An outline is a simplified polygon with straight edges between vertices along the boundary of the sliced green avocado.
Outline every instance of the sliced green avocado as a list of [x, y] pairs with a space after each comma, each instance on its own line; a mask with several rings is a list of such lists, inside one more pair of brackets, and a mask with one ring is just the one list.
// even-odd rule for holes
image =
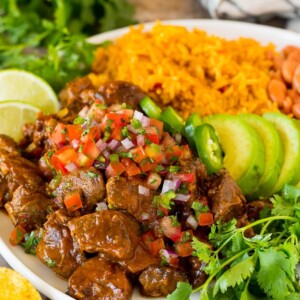
[[271, 195], [277, 192], [282, 188], [284, 184], [288, 183], [293, 184], [297, 184], [299, 180], [299, 173], [300, 151], [300, 131], [296, 122], [292, 119], [287, 116], [280, 113], [266, 113], [262, 116], [266, 119], [272, 122], [275, 126], [278, 132], [282, 142], [283, 146], [283, 154], [284, 152], [283, 162], [280, 174], [277, 183], [274, 188], [270, 192]]
[[266, 159], [265, 168], [263, 173], [259, 181], [258, 189], [254, 193], [249, 196], [254, 199], [260, 197], [265, 197], [270, 196], [270, 193], [275, 186], [277, 182], [280, 175], [281, 169], [283, 162], [283, 146], [281, 140], [277, 131], [274, 124], [268, 121], [262, 117], [257, 115], [251, 114], [242, 114], [237, 117], [239, 117], [253, 128], [254, 128], [261, 138], [264, 144]]
[[251, 194], [258, 186], [259, 181], [264, 171], [265, 165], [265, 153], [263, 141], [254, 129], [249, 125], [238, 117], [221, 114], [205, 117], [204, 122], [211, 124], [215, 129], [219, 137], [222, 148], [225, 154], [224, 161], [224, 167], [228, 169], [234, 179], [240, 187], [245, 195]]

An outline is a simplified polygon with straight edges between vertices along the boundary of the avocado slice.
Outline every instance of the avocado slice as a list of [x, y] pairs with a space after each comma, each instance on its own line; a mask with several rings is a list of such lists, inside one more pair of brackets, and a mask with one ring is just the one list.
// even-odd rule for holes
[[264, 171], [259, 181], [258, 189], [254, 193], [250, 194], [250, 198], [254, 199], [261, 197], [266, 197], [271, 195], [270, 192], [272, 191], [276, 184], [280, 175], [281, 169], [283, 162], [283, 146], [281, 140], [277, 131], [274, 124], [268, 121], [262, 117], [257, 115], [251, 114], [240, 114], [238, 117], [254, 128], [261, 138], [264, 144], [266, 158], [265, 167]]
[[233, 178], [238, 184], [245, 195], [249, 195], [253, 193], [253, 191], [257, 189], [259, 181], [265, 169], [265, 155], [264, 144], [257, 132], [248, 124], [236, 116], [220, 114], [218, 115], [214, 115], [204, 118], [204, 122], [208, 123], [214, 127], [219, 137], [222, 148], [225, 154], [224, 159], [224, 167], [229, 170]]
[[284, 152], [283, 162], [279, 178], [275, 187], [271, 190], [270, 194], [273, 194], [277, 192], [282, 189], [283, 185], [287, 183], [293, 184], [297, 184], [299, 181], [299, 173], [298, 167], [300, 160], [300, 131], [297, 122], [289, 117], [283, 114], [279, 113], [264, 113], [263, 117], [274, 124], [278, 132], [282, 142], [283, 146], [283, 154]]

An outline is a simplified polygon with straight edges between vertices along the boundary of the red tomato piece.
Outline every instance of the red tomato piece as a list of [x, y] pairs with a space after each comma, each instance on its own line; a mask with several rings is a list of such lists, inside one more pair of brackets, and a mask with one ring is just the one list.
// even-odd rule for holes
[[159, 222], [164, 235], [169, 238], [173, 241], [175, 242], [179, 240], [181, 237], [181, 225], [177, 226], [173, 226], [172, 223], [172, 221], [170, 217], [164, 216]]
[[75, 164], [79, 167], [91, 167], [93, 165], [94, 161], [95, 160], [90, 158], [84, 154], [80, 152], [80, 153], [77, 154], [77, 158], [75, 162]]
[[141, 173], [141, 171], [137, 166], [131, 159], [127, 158], [122, 158], [121, 161], [126, 170], [127, 175], [129, 176], [133, 176]]
[[157, 165], [157, 163], [153, 162], [152, 162], [147, 158], [140, 162], [139, 166], [142, 171], [142, 172], [146, 172], [154, 169]]
[[167, 160], [173, 162], [173, 161], [177, 161], [180, 156], [182, 155], [182, 151], [178, 145], [173, 145], [165, 148], [165, 155]]
[[164, 156], [164, 154], [162, 152], [161, 146], [160, 146], [156, 144], [150, 144], [152, 145], [148, 145], [145, 147], [145, 151], [146, 155], [152, 159], [157, 163], [161, 162], [163, 160]]
[[84, 145], [82, 151], [82, 153], [89, 157], [89, 158], [94, 160], [100, 155], [100, 151], [95, 142], [91, 140], [88, 140]]
[[83, 131], [83, 134], [81, 136], [81, 141], [85, 143], [88, 141], [98, 141], [101, 136], [101, 128], [99, 126], [95, 126], [90, 128], [86, 131]]
[[133, 156], [133, 160], [138, 163], [139, 163], [145, 159], [146, 157], [147, 159], [147, 155], [146, 155], [144, 150], [142, 146], [139, 146], [135, 148], [130, 150], [130, 152], [131, 152]]
[[119, 176], [125, 171], [125, 168], [121, 162], [111, 162], [108, 166], [105, 171], [105, 174], [107, 178]]
[[10, 243], [13, 245], [17, 245], [23, 241], [24, 239], [25, 234], [27, 233], [25, 229], [21, 226], [23, 225], [17, 225], [13, 230], [11, 233], [10, 238]]
[[76, 124], [77, 125], [70, 124], [72, 125], [67, 125], [67, 132], [69, 141], [71, 141], [75, 139], [79, 139], [80, 138], [82, 133], [82, 129], [80, 125]]
[[80, 193], [76, 191], [76, 192], [69, 193], [65, 196], [64, 203], [67, 209], [72, 212], [77, 210], [83, 207], [83, 206]]
[[52, 144], [59, 147], [59, 148], [63, 146], [66, 142], [66, 134], [67, 132], [66, 125], [61, 123], [58, 123], [51, 134], [49, 138], [51, 140]]
[[194, 251], [191, 245], [191, 242], [187, 242], [183, 243], [178, 243], [175, 245], [175, 249], [179, 256], [184, 257], [186, 257], [192, 255], [193, 251]]
[[169, 133], [165, 132], [163, 134], [163, 139], [161, 143], [163, 146], [167, 147], [172, 146], [176, 144], [175, 140], [171, 137]]
[[152, 254], [156, 256], [158, 255], [160, 250], [165, 248], [165, 246], [163, 238], [159, 238], [157, 239], [152, 242], [151, 243], [151, 250]]
[[75, 161], [77, 157], [77, 154], [74, 149], [69, 146], [65, 146], [56, 152], [52, 157], [55, 157], [59, 159], [59, 160], [64, 166], [70, 163]]
[[158, 130], [157, 131], [160, 139], [162, 137], [163, 131], [163, 124], [164, 126], [163, 122], [160, 121], [152, 118], [150, 118], [150, 126], [154, 127]]
[[199, 213], [198, 216], [198, 224], [201, 226], [205, 226], [212, 225], [214, 222], [214, 218], [212, 212], [206, 212], [202, 213]]
[[158, 144], [160, 143], [160, 137], [159, 139], [158, 129], [157, 131], [156, 127], [149, 127], [145, 128], [145, 135], [144, 135], [146, 140], [148, 140], [153, 143]]
[[61, 171], [63, 175], [67, 174], [69, 173], [67, 169], [66, 169], [64, 165], [59, 159], [57, 156], [53, 155], [50, 159], [50, 163], [54, 168], [57, 172]]

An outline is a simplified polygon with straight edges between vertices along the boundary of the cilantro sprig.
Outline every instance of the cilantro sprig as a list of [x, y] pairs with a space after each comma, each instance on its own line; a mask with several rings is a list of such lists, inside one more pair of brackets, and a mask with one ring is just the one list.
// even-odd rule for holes
[[[240, 228], [236, 227], [237, 221], [233, 219], [229, 222], [224, 224], [219, 222], [212, 226], [209, 236], [210, 245], [193, 238], [192, 245], [194, 251], [193, 255], [197, 256], [200, 260], [206, 263], [205, 272], [209, 275], [204, 284], [192, 291], [191, 286], [187, 284], [178, 284], [177, 289], [167, 298], [171, 300], [188, 299], [192, 292], [200, 291], [201, 300], [223, 299], [242, 300], [271, 299], [299, 299], [300, 289], [299, 279], [296, 268], [300, 258], [300, 200], [300, 189], [286, 185], [281, 194], [270, 199], [273, 205], [270, 215]], [[257, 233], [249, 234], [251, 230]]]

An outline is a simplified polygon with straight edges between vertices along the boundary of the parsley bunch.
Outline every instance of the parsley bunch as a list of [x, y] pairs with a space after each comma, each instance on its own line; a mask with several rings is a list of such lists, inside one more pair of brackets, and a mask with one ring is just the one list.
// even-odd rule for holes
[[[201, 300], [219, 299], [238, 300], [272, 299], [291, 300], [300, 298], [300, 290], [299, 279], [296, 268], [300, 258], [300, 204], [299, 200], [300, 190], [294, 187], [286, 185], [283, 190], [281, 195], [275, 195], [271, 200], [273, 207], [270, 215], [240, 228], [236, 227], [236, 219], [224, 224], [218, 223], [212, 226], [209, 238], [214, 250], [208, 245], [194, 238], [192, 244], [195, 251], [193, 254], [206, 263], [205, 271], [209, 276], [205, 283], [193, 291], [191, 286], [186, 283], [179, 283], [176, 290], [168, 296], [169, 300], [179, 300], [189, 299], [191, 292], [200, 291]], [[255, 229], [256, 233], [253, 237], [247, 237], [247, 231]], [[210, 284], [214, 281], [214, 285]]]
[[91, 0], [87, 1], [71, 0], [2, 0], [0, 4], [0, 69], [9, 68], [18, 68], [28, 70], [45, 79], [57, 91], [63, 87], [65, 83], [78, 76], [84, 75], [89, 72], [96, 46], [87, 43], [86, 37], [104, 31], [128, 25], [133, 24], [133, 7], [127, 3], [127, 0]]

